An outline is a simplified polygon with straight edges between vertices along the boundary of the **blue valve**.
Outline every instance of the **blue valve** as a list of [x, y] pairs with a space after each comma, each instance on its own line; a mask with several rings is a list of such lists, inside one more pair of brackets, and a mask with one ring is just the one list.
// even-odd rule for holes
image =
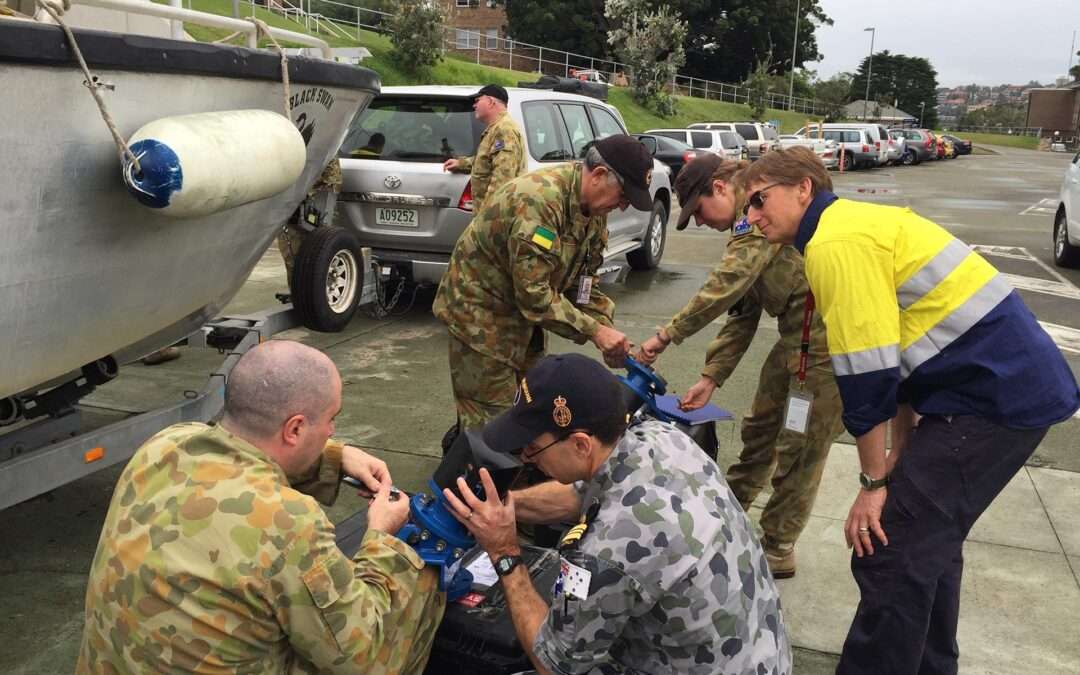
[[633, 406], [632, 410], [642, 405], [646, 406], [650, 415], [663, 422], [673, 422], [673, 418], [659, 409], [656, 402], [656, 397], [666, 394], [666, 381], [656, 373], [653, 369], [631, 357], [627, 355], [624, 366], [628, 372], [626, 376], [619, 375], [618, 378], [640, 401], [637, 406]]

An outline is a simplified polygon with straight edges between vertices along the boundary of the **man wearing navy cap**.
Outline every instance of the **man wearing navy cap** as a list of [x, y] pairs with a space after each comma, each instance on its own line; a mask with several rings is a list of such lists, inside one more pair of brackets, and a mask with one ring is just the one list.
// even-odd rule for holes
[[[523, 377], [513, 406], [485, 427], [482, 438], [493, 450], [517, 454], [556, 480], [499, 498], [488, 472], [481, 470], [487, 501], [479, 500], [462, 480], [457, 484], [464, 501], [445, 491], [454, 513], [489, 555], [501, 580], [517, 635], [538, 673], [634, 672], [700, 674], [753, 672], [783, 675], [791, 672], [791, 655], [776, 588], [748, 519], [715, 465], [690, 438], [670, 424], [650, 420], [628, 427], [620, 382], [599, 363], [577, 353], [545, 357]], [[536, 591], [521, 559], [515, 524], [518, 517], [534, 522], [553, 522], [574, 512], [582, 522], [568, 531], [560, 543], [561, 567], [550, 608]], [[584, 481], [583, 499], [571, 484]]]
[[471, 156], [447, 159], [443, 165], [444, 171], [471, 173], [471, 189], [474, 213], [478, 213], [490, 191], [490, 185], [501, 185], [526, 172], [525, 145], [524, 138], [520, 128], [507, 111], [509, 97], [505, 88], [494, 84], [483, 86], [472, 98], [476, 119], [486, 125], [475, 154]]

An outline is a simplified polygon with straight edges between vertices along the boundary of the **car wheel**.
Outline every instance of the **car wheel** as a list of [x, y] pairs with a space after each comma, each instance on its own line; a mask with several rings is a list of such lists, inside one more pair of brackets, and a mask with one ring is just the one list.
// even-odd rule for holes
[[338, 227], [319, 227], [305, 237], [294, 263], [292, 290], [292, 303], [303, 325], [310, 329], [322, 332], [340, 332], [351, 320], [357, 308], [363, 285], [363, 269], [361, 264], [360, 247], [355, 235], [351, 231]]
[[1055, 264], [1062, 267], [1080, 267], [1080, 248], [1069, 243], [1067, 233], [1067, 221], [1064, 209], [1060, 209], [1055, 219], [1053, 251]]
[[845, 152], [843, 156], [842, 163], [842, 171], [851, 171], [854, 167], [855, 163], [852, 153]]
[[659, 265], [666, 243], [666, 227], [668, 219], [667, 209], [661, 201], [657, 200], [654, 203], [648, 227], [644, 236], [641, 247], [626, 254], [630, 267], [636, 270], [643, 270], [654, 269]]
[[917, 164], [918, 162], [916, 154], [913, 150], [909, 149], [905, 151], [902, 157], [902, 164], [906, 166], [911, 166]]

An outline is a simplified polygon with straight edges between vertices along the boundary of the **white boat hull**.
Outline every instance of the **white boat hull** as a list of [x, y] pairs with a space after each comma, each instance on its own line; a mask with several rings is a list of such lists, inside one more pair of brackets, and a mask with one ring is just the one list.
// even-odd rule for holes
[[[366, 88], [347, 75], [341, 84], [292, 82], [292, 117], [307, 139], [307, 161], [301, 178], [291, 187], [269, 198], [199, 218], [169, 218], [138, 203], [124, 188], [116, 148], [76, 66], [7, 61], [0, 46], [0, 90], [17, 93], [6, 97], [0, 128], [0, 397], [29, 391], [110, 354], [122, 363], [181, 339], [215, 316], [241, 287], [254, 266], [339, 147], [351, 119], [378, 91], [379, 82], [370, 70]], [[95, 75], [110, 86], [101, 91], [122, 136], [128, 137], [145, 123], [161, 117], [211, 111], [247, 109], [284, 110], [282, 83], [242, 76], [243, 67], [224, 75], [90, 65]], [[178, 51], [216, 49], [254, 61], [269, 56], [252, 50], [137, 38]], [[327, 64], [319, 66], [360, 70], [352, 66]]]

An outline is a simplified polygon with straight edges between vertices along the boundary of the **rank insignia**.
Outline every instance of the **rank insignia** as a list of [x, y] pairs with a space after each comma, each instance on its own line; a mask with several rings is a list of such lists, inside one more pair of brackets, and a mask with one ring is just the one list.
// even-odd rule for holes
[[559, 396], [554, 399], [553, 419], [560, 428], [565, 428], [570, 425], [572, 418], [571, 410], [567, 407], [565, 398]]

